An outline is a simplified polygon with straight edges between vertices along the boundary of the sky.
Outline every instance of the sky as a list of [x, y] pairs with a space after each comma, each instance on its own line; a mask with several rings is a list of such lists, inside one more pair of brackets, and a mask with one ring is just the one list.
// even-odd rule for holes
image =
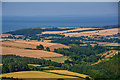
[[2, 2], [119, 2], [119, 0], [2, 0]]
[[40, 17], [46, 17], [55, 16], [53, 17], [57, 16], [60, 17], [58, 16], [73, 17], [88, 17], [92, 16], [97, 17], [116, 17], [118, 14], [118, 8], [117, 3], [111, 2], [112, 3], [108, 2], [97, 2], [99, 3], [93, 2], [72, 2], [74, 3], [65, 2], [67, 3], [63, 2], [65, 3], [57, 2], [59, 3], [53, 2], [45, 2], [47, 3], [41, 2], [3, 2], [2, 7], [3, 11], [1, 12], [3, 12], [3, 16], [21, 16], [19, 17], [23, 16]]
[[114, 25], [118, 24], [118, 3], [116, 2], [2, 2], [2, 14], [3, 26], [3, 30], [4, 32], [12, 30], [21, 29], [26, 27], [27, 28], [36, 27], [43, 26], [41, 27], [48, 26], [99, 26]]

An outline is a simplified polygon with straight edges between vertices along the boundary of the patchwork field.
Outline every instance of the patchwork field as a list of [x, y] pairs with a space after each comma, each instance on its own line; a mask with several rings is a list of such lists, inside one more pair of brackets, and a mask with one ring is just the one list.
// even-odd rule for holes
[[[20, 54], [20, 53], [28, 50], [25, 50], [25, 48], [29, 48], [36, 49], [36, 46], [42, 44], [45, 48], [48, 47], [49, 47], [51, 51], [54, 51], [54, 49], [63, 48], [68, 48], [70, 47], [59, 43], [51, 43], [46, 41], [44, 42], [32, 41], [28, 41], [30, 42], [23, 40], [14, 40], [10, 39], [12, 40], [4, 40], [1, 42], [0, 43], [1, 45], [2, 43], [3, 53], [3, 54], [12, 54], [10, 53], [15, 54], [18, 52], [18, 54]], [[44, 51], [40, 50], [42, 51], [38, 50], [40, 51], [36, 50], [31, 50], [30, 53], [30, 55], [33, 51], [33, 54], [32, 55], [37, 52], [38, 53], [50, 53], [46, 51]], [[50, 57], [54, 56], [52, 57], [59, 57], [61, 56], [57, 56], [53, 54], [54, 55], [50, 56]], [[6, 53], [6, 50], [9, 50], [11, 50], [7, 52], [9, 53]], [[20, 52], [19, 52], [17, 51], [21, 51]], [[52, 53], [54, 52], [50, 52], [51, 53]], [[22, 51], [20, 50], [24, 50]]]
[[41, 33], [44, 34], [62, 34], [67, 32], [76, 31], [88, 30], [93, 29], [99, 29], [97, 28], [78, 28], [71, 30], [59, 31], [46, 31]]
[[2, 77], [7, 77], [20, 78], [76, 78], [78, 77], [67, 76], [61, 75], [50, 73], [39, 71], [22, 71], [20, 72], [16, 72], [4, 74], [2, 74]]
[[8, 47], [2, 47], [2, 55], [10, 55], [11, 54], [20, 56], [25, 57], [32, 57], [36, 58], [47, 57], [60, 57], [64, 55], [62, 55], [57, 53], [51, 52], [40, 50], [33, 50], [23, 49]]
[[47, 72], [60, 73], [58, 74], [70, 75], [74, 76], [83, 77], [83, 78], [90, 77], [87, 75], [81, 74], [69, 71], [65, 70], [48, 70]]
[[76, 37], [85, 36], [98, 35], [104, 36], [117, 34], [119, 29], [120, 28], [114, 28], [112, 29], [107, 29], [103, 30], [89, 31], [83, 32], [77, 33], [79, 32], [73, 33], [66, 33], [63, 35], [68, 36], [72, 36]]

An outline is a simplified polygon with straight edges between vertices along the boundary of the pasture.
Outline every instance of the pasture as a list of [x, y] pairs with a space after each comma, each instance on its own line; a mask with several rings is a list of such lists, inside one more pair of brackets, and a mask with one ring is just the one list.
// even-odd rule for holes
[[47, 57], [42, 59], [44, 59], [54, 61], [60, 63], [65, 63], [63, 62], [69, 58], [63, 56], [61, 57]]

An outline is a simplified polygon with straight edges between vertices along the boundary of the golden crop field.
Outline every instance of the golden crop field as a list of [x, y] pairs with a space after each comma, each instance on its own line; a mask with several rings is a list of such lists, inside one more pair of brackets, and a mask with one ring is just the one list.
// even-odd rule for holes
[[18, 72], [14, 72], [10, 73], [2, 74], [2, 77], [7, 77], [20, 78], [76, 78], [78, 77], [67, 76], [61, 75], [50, 73], [45, 72], [41, 71], [22, 71]]
[[90, 77], [89, 75], [82, 74], [69, 71], [65, 70], [49, 70], [46, 72], [52, 72], [61, 74], [70, 75], [76, 76], [83, 77], [83, 78]]
[[24, 43], [20, 43], [16, 41], [3, 41], [2, 44], [2, 46], [7, 47], [20, 48], [18, 49], [30, 48], [35, 49], [36, 47], [36, 45]]
[[70, 30], [58, 31], [46, 31], [41, 33], [44, 34], [62, 34], [68, 32], [75, 31], [79, 31], [92, 29], [99, 29], [97, 28], [75, 28], [77, 29]]
[[104, 36], [117, 34], [118, 32], [118, 28], [114, 28], [112, 29], [107, 29], [103, 30], [89, 31], [83, 32], [77, 33], [79, 32], [71, 33], [66, 33], [63, 35], [68, 36], [72, 36], [76, 37], [85, 36], [98, 35]]
[[41, 50], [33, 50], [27, 49], [25, 48], [29, 48], [36, 49], [36, 46], [42, 44], [45, 48], [48, 47], [49, 47], [51, 51], [53, 51], [56, 47], [56, 49], [61, 48], [68, 48], [70, 47], [59, 43], [50, 43], [46, 41], [46, 42], [31, 41], [27, 42], [29, 41], [21, 40], [8, 40], [6, 41], [4, 40], [1, 42], [0, 43], [2, 43], [2, 53], [3, 55], [7, 55], [11, 54], [20, 56], [25, 57], [23, 56], [28, 57], [40, 58], [43, 57], [61, 57], [64, 55], [53, 52], [50, 52]]
[[8, 47], [2, 47], [2, 55], [10, 55], [11, 54], [20, 56], [25, 57], [32, 57], [36, 58], [47, 57], [59, 57], [63, 56], [63, 55], [53, 52], [44, 51], [42, 50], [33, 50], [23, 49]]

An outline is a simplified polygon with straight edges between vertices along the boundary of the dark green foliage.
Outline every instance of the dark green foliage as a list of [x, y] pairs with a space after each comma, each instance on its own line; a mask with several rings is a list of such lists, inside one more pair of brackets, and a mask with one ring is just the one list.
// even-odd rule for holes
[[60, 63], [54, 62], [50, 60], [48, 60], [33, 58], [23, 57], [12, 55], [3, 55], [2, 57], [2, 61], [3, 65], [2, 70], [3, 72], [2, 73], [14, 72], [19, 71], [35, 70], [43, 70], [40, 68], [34, 68], [30, 69], [27, 64], [38, 64], [42, 66], [51, 66], [58, 67], [62, 67], [62, 64]]
[[66, 38], [62, 38], [58, 39], [60, 38], [56, 39], [58, 38], [54, 39], [52, 39], [54, 40], [50, 42], [54, 43], [59, 43], [67, 45], [72, 44], [82, 44], [82, 42], [80, 42], [80, 38], [81, 39], [83, 38], [75, 37], [64, 37]]
[[39, 49], [37, 50], [44, 50], [44, 46], [41, 44], [35, 48]]
[[100, 46], [94, 46], [96, 47], [88, 46], [81, 46], [75, 45], [77, 46], [70, 46], [72, 47], [68, 49], [68, 48], [59, 49], [55, 49], [54, 52], [56, 52], [62, 54], [66, 56], [71, 56], [69, 57], [73, 60], [72, 61], [76, 63], [86, 62], [90, 63], [88, 62], [92, 63], [97, 62], [100, 58], [100, 56], [96, 56], [96, 55], [104, 52], [108, 50], [106, 47]]
[[50, 48], [48, 47], [45, 49], [48, 51], [50, 51]]
[[86, 77], [86, 80], [90, 80], [90, 78], [88, 77]]
[[56, 79], [59, 80], [65, 80], [61, 78], [58, 78], [60, 79]]

